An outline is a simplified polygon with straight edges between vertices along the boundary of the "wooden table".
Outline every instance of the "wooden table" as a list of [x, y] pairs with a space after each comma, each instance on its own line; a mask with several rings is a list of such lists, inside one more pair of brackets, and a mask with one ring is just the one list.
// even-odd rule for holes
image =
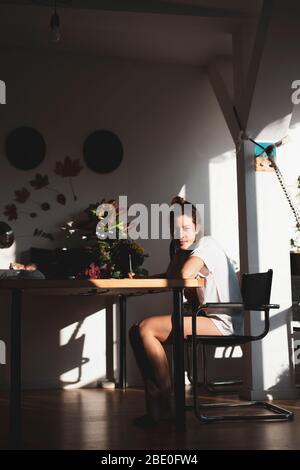
[[180, 431], [185, 429], [185, 396], [184, 363], [183, 320], [183, 287], [197, 287], [205, 285], [203, 280], [134, 279], [109, 279], [76, 281], [78, 280], [29, 280], [13, 279], [13, 280], [0, 280], [0, 288], [11, 291], [11, 345], [10, 368], [11, 372], [10, 395], [10, 426], [9, 437], [10, 447], [16, 449], [21, 447], [21, 410], [22, 330], [22, 306], [23, 294], [30, 295], [52, 294], [57, 295], [101, 295], [118, 296], [119, 300], [120, 324], [120, 374], [118, 387], [126, 388], [126, 338], [127, 334], [126, 323], [126, 301], [129, 296], [160, 292], [173, 291], [173, 310], [172, 314], [173, 334], [173, 362], [175, 409], [176, 429]]

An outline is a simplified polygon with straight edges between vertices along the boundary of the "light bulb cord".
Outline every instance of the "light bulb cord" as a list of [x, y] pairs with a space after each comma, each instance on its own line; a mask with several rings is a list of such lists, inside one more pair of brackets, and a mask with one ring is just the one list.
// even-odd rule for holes
[[291, 196], [284, 180], [284, 178], [274, 159], [273, 153], [274, 147], [279, 147], [284, 144], [285, 137], [274, 143], [264, 147], [249, 136], [246, 131], [243, 130], [241, 124], [236, 108], [233, 105], [233, 110], [240, 130], [238, 138], [238, 142], [236, 144], [237, 152], [237, 156], [241, 149], [241, 146], [243, 141], [247, 140], [258, 146], [262, 150], [261, 154], [265, 152], [274, 169], [275, 173], [284, 193], [294, 217], [296, 224], [297, 229], [300, 230], [300, 215], [298, 210]]

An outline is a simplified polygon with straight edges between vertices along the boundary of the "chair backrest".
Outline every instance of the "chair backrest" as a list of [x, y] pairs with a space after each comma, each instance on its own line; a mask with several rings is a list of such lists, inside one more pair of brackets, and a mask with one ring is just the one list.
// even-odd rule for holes
[[271, 289], [272, 283], [273, 272], [270, 268], [267, 272], [250, 274], [243, 274], [242, 278], [241, 287], [241, 292], [243, 301], [245, 305], [264, 305], [269, 304], [270, 300]]

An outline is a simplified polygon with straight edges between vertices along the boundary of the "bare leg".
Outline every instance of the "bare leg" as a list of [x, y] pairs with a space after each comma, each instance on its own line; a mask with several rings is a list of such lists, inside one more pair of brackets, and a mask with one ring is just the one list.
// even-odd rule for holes
[[[172, 319], [171, 315], [165, 315], [163, 316], [155, 316], [147, 318], [136, 324], [130, 330], [129, 335], [134, 354], [145, 384], [145, 393], [147, 414], [155, 421], [162, 419], [170, 418], [172, 414], [171, 405], [171, 381], [169, 368], [167, 359], [163, 344], [167, 344], [172, 343]], [[197, 317], [197, 333], [207, 335], [220, 335], [221, 333], [210, 319], [205, 317]], [[191, 317], [184, 317], [184, 337], [191, 334], [192, 330], [192, 322]]]
[[[161, 399], [162, 395], [169, 395], [171, 392], [171, 387], [167, 359], [163, 346], [157, 338], [153, 335], [151, 329], [149, 332], [147, 321], [143, 321], [132, 326], [129, 332], [130, 341], [135, 357], [137, 363], [144, 382], [145, 388], [146, 407], [147, 415], [154, 421], [158, 421], [161, 416]], [[157, 369], [157, 363], [159, 366]]]

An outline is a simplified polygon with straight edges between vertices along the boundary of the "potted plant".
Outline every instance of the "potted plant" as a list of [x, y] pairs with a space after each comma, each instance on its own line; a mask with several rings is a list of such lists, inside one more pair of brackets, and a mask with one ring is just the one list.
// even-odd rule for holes
[[[61, 227], [66, 239], [68, 239], [70, 245], [79, 247], [83, 251], [86, 262], [78, 272], [73, 273], [73, 277], [78, 279], [95, 278], [120, 278], [127, 277], [131, 271], [140, 276], [146, 275], [149, 273], [141, 267], [145, 259], [148, 255], [144, 253], [144, 248], [134, 240], [131, 240], [128, 234], [128, 227], [124, 227], [119, 218], [119, 209], [114, 200], [106, 201], [102, 199], [101, 203], [92, 204], [87, 208], [73, 220]], [[108, 238], [100, 239], [96, 233], [96, 228], [98, 223], [101, 218], [97, 213], [97, 207], [102, 203], [113, 204], [117, 214], [115, 224], [116, 232], [118, 236], [112, 239]], [[121, 232], [127, 234], [126, 239], [119, 236]]]
[[[291, 242], [290, 256], [291, 266], [291, 274], [300, 276], [300, 245], [295, 238], [290, 240]], [[300, 232], [299, 229], [298, 232]]]

